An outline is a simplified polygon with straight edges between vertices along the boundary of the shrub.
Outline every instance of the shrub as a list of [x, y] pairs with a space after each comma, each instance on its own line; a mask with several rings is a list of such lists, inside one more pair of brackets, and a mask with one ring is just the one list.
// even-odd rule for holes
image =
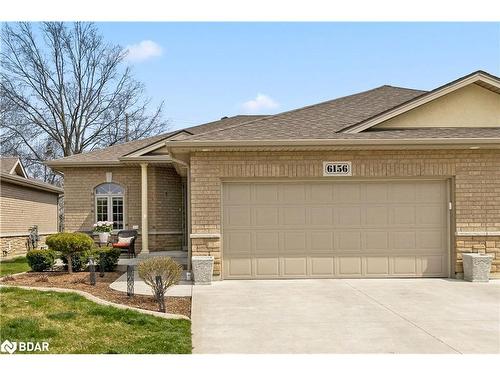
[[56, 233], [58, 234], [49, 235], [46, 240], [46, 244], [53, 250], [60, 252], [62, 256], [67, 257], [68, 271], [71, 274], [73, 269], [72, 266], [73, 264], [72, 259], [74, 255], [80, 253], [89, 252], [92, 248], [94, 244], [92, 238], [87, 235], [83, 233]]
[[100, 265], [100, 258], [103, 253], [103, 265], [104, 271], [109, 272], [114, 271], [118, 263], [118, 260], [122, 249], [110, 247], [99, 247], [92, 250], [92, 256], [94, 260], [96, 265]]
[[47, 249], [42, 250], [32, 250], [27, 253], [26, 258], [29, 265], [32, 270], [36, 272], [41, 272], [49, 269], [53, 267], [55, 263], [57, 257], [57, 253], [55, 251]]
[[176, 284], [180, 279], [182, 272], [182, 266], [177, 263], [169, 257], [153, 257], [143, 261], [138, 264], [138, 271], [139, 277], [143, 279], [145, 283], [151, 287], [154, 294], [156, 297], [158, 294], [158, 287], [156, 283], [156, 276], [161, 276], [162, 280], [162, 284], [160, 287], [164, 292], [172, 285]]
[[[91, 251], [87, 251], [79, 253], [74, 253], [71, 258], [72, 258], [72, 271], [76, 271], [76, 272], [84, 270], [88, 262], [91, 255]], [[61, 255], [61, 257], [60, 257], [64, 264], [67, 269], [68, 267], [68, 260], [67, 256]]]

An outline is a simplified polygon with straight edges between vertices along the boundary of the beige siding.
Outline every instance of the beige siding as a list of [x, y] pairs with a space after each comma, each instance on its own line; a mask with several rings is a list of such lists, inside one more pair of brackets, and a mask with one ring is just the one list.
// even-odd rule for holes
[[500, 126], [500, 95], [475, 84], [472, 84], [463, 88], [395, 117], [376, 126], [375, 128], [416, 128], [439, 127], [496, 127]]
[[[131, 167], [98, 168], [94, 167], [84, 168], [64, 168], [65, 210], [65, 229], [69, 231], [90, 230], [95, 222], [94, 190], [97, 185], [106, 182], [106, 172], [112, 172], [112, 182], [122, 185], [125, 190], [124, 202], [125, 206], [125, 228], [132, 229], [136, 224], [140, 229], [141, 221], [141, 175], [140, 166], [129, 166]], [[172, 166], [148, 166], [149, 205], [150, 247], [152, 251], [159, 250], [180, 249], [182, 238], [181, 230], [182, 226], [181, 216], [182, 202], [181, 178]], [[137, 248], [140, 249], [140, 238]]]
[[15, 234], [28, 233], [29, 226], [38, 225], [39, 233], [50, 233], [57, 232], [58, 228], [58, 209], [57, 204], [58, 198], [58, 194], [51, 193], [37, 190], [27, 187], [17, 185], [2, 181], [0, 191], [0, 208], [1, 212], [0, 217], [0, 232], [2, 236]]
[[[410, 178], [451, 178], [454, 204], [454, 211], [452, 217], [452, 232], [499, 232], [500, 228], [500, 153], [496, 150], [440, 150], [435, 151], [353, 151], [331, 152], [261, 152], [257, 153], [243, 152], [199, 152], [192, 155], [191, 164], [192, 233], [218, 234], [221, 232], [221, 186], [223, 180], [238, 178], [322, 178], [322, 162], [336, 160], [352, 160], [353, 178], [395, 178], [399, 177]], [[193, 254], [212, 254], [215, 258], [214, 275], [221, 275], [222, 249], [220, 239], [214, 238], [197, 238], [192, 241]], [[459, 251], [474, 250], [481, 246], [483, 238], [475, 236], [469, 242], [474, 242], [475, 248], [452, 246], [452, 271], [461, 273], [461, 258], [455, 254]], [[492, 272], [500, 275], [500, 248], [489, 245], [488, 251], [495, 255]], [[461, 241], [462, 235], [457, 236], [454, 240]]]

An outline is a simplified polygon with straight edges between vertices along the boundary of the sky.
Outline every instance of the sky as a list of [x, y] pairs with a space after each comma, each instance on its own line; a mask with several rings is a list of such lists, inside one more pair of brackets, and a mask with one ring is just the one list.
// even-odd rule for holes
[[97, 24], [107, 41], [119, 44], [128, 50], [127, 63], [132, 67], [135, 77], [146, 84], [147, 93], [155, 103], [165, 102], [165, 118], [169, 120], [171, 130], [192, 126], [239, 114], [273, 114], [370, 89], [386, 84], [397, 86], [428, 90], [480, 69], [500, 76], [500, 23], [337, 23], [101, 23]]

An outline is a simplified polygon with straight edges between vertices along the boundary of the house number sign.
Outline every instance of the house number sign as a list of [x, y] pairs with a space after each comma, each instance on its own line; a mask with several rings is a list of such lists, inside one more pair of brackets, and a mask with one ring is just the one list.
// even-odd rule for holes
[[323, 176], [352, 176], [352, 166], [350, 161], [333, 161], [329, 162], [325, 161], [323, 164]]

